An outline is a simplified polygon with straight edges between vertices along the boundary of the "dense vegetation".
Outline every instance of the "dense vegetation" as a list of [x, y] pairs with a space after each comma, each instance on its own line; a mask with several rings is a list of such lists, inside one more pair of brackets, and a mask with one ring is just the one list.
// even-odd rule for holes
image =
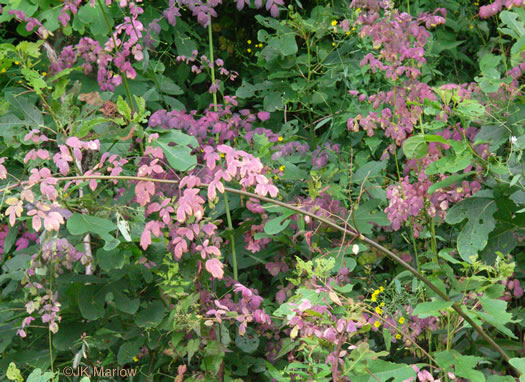
[[523, 94], [525, 66], [525, 1], [521, 0], [301, 0], [0, 0], [0, 212], [0, 379], [12, 381], [372, 381], [525, 381], [525, 312], [523, 290], [525, 279], [525, 99]]

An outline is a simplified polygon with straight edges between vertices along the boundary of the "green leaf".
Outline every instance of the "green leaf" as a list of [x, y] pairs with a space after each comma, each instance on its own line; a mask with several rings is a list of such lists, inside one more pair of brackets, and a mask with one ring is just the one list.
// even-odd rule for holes
[[106, 242], [104, 248], [104, 249], [109, 251], [119, 245], [120, 242], [108, 233], [117, 228], [116, 224], [109, 220], [93, 216], [74, 213], [68, 220], [66, 226], [69, 232], [74, 235], [82, 235], [88, 233], [93, 233], [98, 235]]
[[433, 354], [439, 367], [443, 369], [443, 371], [449, 371], [454, 372], [455, 375], [466, 379], [471, 382], [485, 382], [485, 378], [482, 372], [476, 370], [476, 365], [484, 358], [480, 357], [462, 355], [454, 350], [449, 351], [439, 352]]
[[406, 157], [409, 159], [423, 158], [428, 152], [428, 147], [424, 136], [417, 135], [409, 138], [403, 143], [403, 151]]
[[164, 317], [166, 310], [162, 302], [160, 301], [155, 301], [139, 312], [136, 317], [135, 322], [139, 327], [155, 327], [159, 325], [162, 321]]
[[282, 215], [269, 220], [265, 223], [264, 230], [265, 234], [274, 235], [282, 231], [290, 224], [291, 220], [285, 220], [290, 216], [295, 214], [295, 212], [291, 210], [283, 208], [283, 214]]
[[118, 249], [114, 249], [109, 251], [105, 251], [102, 247], [96, 251], [96, 264], [99, 265], [102, 270], [106, 271], [110, 271], [114, 269], [120, 269], [124, 266], [125, 260], [125, 256], [123, 251]]
[[247, 334], [243, 336], [237, 334], [235, 341], [236, 346], [244, 352], [247, 353], [252, 353], [256, 351], [259, 345], [259, 337], [257, 336], [251, 336]]
[[105, 291], [101, 290], [100, 287], [92, 285], [94, 286], [84, 286], [78, 295], [78, 304], [82, 317], [91, 321], [99, 319], [103, 317], [105, 312], [104, 303], [105, 305]]
[[525, 25], [523, 21], [518, 20], [518, 14], [515, 12], [505, 10], [500, 13], [499, 16], [503, 23], [508, 27], [505, 31], [510, 35], [516, 39], [520, 38], [521, 36], [525, 35]]
[[19, 369], [16, 366], [14, 362], [11, 362], [8, 367], [6, 375], [7, 377], [10, 381], [23, 382], [24, 380]]
[[510, 364], [522, 373], [522, 375], [520, 378], [520, 382], [525, 382], [525, 358], [513, 358], [509, 360], [509, 362]]
[[417, 305], [413, 312], [413, 315], [417, 315], [421, 319], [433, 316], [434, 317], [440, 317], [441, 315], [440, 311], [447, 309], [453, 305], [452, 301], [436, 300], [434, 301], [421, 303]]
[[355, 221], [356, 228], [362, 233], [366, 235], [372, 234], [373, 223], [383, 226], [389, 226], [390, 224], [386, 214], [378, 208], [380, 201], [376, 200], [372, 200], [360, 204], [353, 212], [353, 217], [349, 221], [352, 225]]
[[461, 174], [457, 174], [449, 176], [445, 179], [439, 182], [433, 184], [429, 188], [427, 192], [430, 196], [431, 195], [436, 191], [442, 188], [445, 188], [464, 179], [465, 178], [475, 173], [476, 172], [472, 171], [470, 172]]
[[196, 157], [191, 155], [192, 149], [188, 147], [184, 146], [170, 146], [166, 143], [159, 140], [157, 140], [152, 143], [154, 147], [160, 147], [163, 151], [165, 155], [167, 160], [171, 167], [178, 171], [187, 171], [193, 168], [197, 163]]
[[480, 301], [484, 310], [484, 312], [477, 311], [473, 312], [479, 317], [490, 324], [496, 328], [504, 334], [514, 339], [517, 339], [513, 332], [504, 325], [512, 321], [512, 314], [507, 312], [507, 302], [502, 300], [497, 299], [493, 299], [482, 297]]
[[135, 357], [139, 354], [143, 341], [140, 337], [139, 339], [122, 344], [118, 351], [117, 358], [118, 363], [121, 365], [132, 362], [134, 357]]
[[44, 89], [48, 87], [46, 82], [43, 78], [40, 73], [32, 69], [30, 69], [25, 67], [21, 69], [21, 72], [26, 80], [29, 84], [35, 91], [36, 94], [41, 95], [42, 93], [42, 89]]
[[122, 96], [118, 96], [117, 103], [117, 108], [119, 112], [127, 121], [131, 121], [132, 119], [132, 111], [128, 103]]
[[81, 138], [84, 137], [90, 133], [92, 129], [99, 125], [110, 121], [109, 119], [102, 117], [97, 117], [92, 119], [86, 120], [81, 120], [81, 125], [73, 131], [73, 135]]
[[163, 93], [171, 95], [180, 95], [184, 94], [184, 92], [180, 87], [167, 77], [162, 76], [160, 84], [160, 89]]
[[473, 198], [471, 197], [460, 202], [449, 209], [446, 218], [447, 224], [457, 224], [467, 219], [467, 222], [459, 234], [457, 241], [457, 245], [459, 253], [463, 260], [471, 263], [470, 257], [476, 255], [487, 245], [489, 233], [493, 230], [496, 224], [493, 214], [496, 212], [497, 208], [494, 200], [485, 198]]
[[43, 374], [42, 373], [41, 369], [37, 368], [29, 375], [27, 380], [25, 381], [28, 382], [47, 382], [53, 378], [55, 374], [51, 372], [47, 372]]
[[352, 179], [352, 183], [357, 184], [362, 184], [365, 180], [369, 181], [379, 176], [380, 176], [381, 172], [386, 168], [387, 162], [385, 161], [372, 161], [368, 162], [359, 168], [353, 175]]
[[411, 365], [390, 362], [379, 359], [369, 361], [368, 368], [371, 374], [371, 375], [354, 376], [351, 378], [352, 382], [375, 382], [380, 381], [401, 382], [415, 377], [416, 373]]
[[156, 140], [166, 143], [166, 144], [171, 143], [176, 143], [177, 145], [197, 147], [199, 146], [198, 140], [193, 136], [184, 133], [179, 130], [173, 129], [169, 130], [161, 129], [148, 129], [148, 131], [153, 131], [159, 133], [159, 138]]

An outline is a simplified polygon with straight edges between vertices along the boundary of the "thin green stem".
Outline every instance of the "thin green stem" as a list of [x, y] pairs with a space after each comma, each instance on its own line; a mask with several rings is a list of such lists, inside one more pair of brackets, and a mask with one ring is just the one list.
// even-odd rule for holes
[[[263, 196], [246, 191], [228, 187], [224, 187], [225, 192], [236, 194], [250, 198], [254, 198], [264, 202], [283, 207], [302, 215], [308, 216], [315, 220], [325, 224], [343, 233], [351, 236], [376, 249], [384, 254], [392, 260], [399, 264], [421, 281], [438, 296], [446, 301], [453, 301], [445, 293], [436, 286], [426, 277], [415, 269], [400, 257], [380, 244], [366, 237], [360, 233], [354, 228], [348, 225], [349, 229], [339, 225], [328, 218], [321, 217], [292, 205]], [[145, 177], [125, 176], [116, 176], [89, 175], [85, 176], [53, 177], [57, 181], [78, 181], [95, 179], [102, 180], [116, 180], [147, 181], [159, 183], [176, 184], [180, 184], [178, 180], [158, 179]], [[506, 352], [467, 314], [457, 302], [453, 302], [452, 307], [465, 321], [498, 352], [507, 363], [510, 359]], [[203, 183], [198, 187], [207, 188], [208, 184]], [[518, 376], [523, 374], [520, 371], [513, 368]], [[6, 190], [4, 187], [0, 192]]]
[[232, 221], [231, 216], [228, 199], [227, 193], [224, 193], [224, 199], [227, 221], [230, 236], [232, 255], [232, 260], [233, 272], [234, 280], [238, 281], [238, 272], [236, 252], [235, 245], [233, 229]]
[[[215, 67], [213, 40], [212, 25], [212, 17], [210, 13], [209, 15], [208, 32], [209, 47], [211, 64], [211, 75], [212, 85], [215, 85], [215, 71], [214, 67]], [[216, 91], [212, 93], [214, 106], [214, 111], [216, 112], [218, 110], [217, 105], [217, 96]]]
[[431, 221], [431, 241], [432, 251], [434, 255], [434, 261], [436, 264], [439, 263], [437, 248], [437, 243], [436, 239], [435, 226], [434, 218], [432, 216]]

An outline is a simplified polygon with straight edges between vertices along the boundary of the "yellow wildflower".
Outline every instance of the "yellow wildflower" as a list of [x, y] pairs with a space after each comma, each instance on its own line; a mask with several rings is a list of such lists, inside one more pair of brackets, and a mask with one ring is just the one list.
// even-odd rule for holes
[[282, 142], [283, 141], [283, 137], [281, 135], [278, 139], [279, 142]]
[[376, 321], [374, 324], [375, 327], [378, 328], [381, 326], [381, 322], [380, 321]]
[[336, 26], [338, 22], [335, 20], [334, 19], [331, 23], [332, 26]]
[[14, 61], [15, 65], [19, 65], [19, 61]]
[[399, 334], [396, 334], [395, 338], [398, 340], [402, 338], [401, 334], [397, 333]]
[[224, 158], [224, 153], [220, 153], [220, 157], [223, 158]]
[[384, 292], [384, 288], [382, 285], [379, 289], [380, 292]]
[[376, 302], [377, 300], [377, 295], [373, 294], [371, 298], [372, 303], [373, 302]]
[[285, 168], [285, 166], [283, 165], [279, 167], [279, 170], [282, 172], [284, 172]]
[[249, 47], [247, 50], [248, 53], [251, 53], [251, 49]]
[[333, 41], [332, 46], [334, 46], [335, 48], [336, 43], [334, 42]]
[[346, 35], [350, 35], [351, 33], [352, 32], [348, 31], [347, 30]]
[[381, 302], [380, 306], [383, 307], [385, 306], [385, 302]]
[[140, 360], [135, 356], [134, 355], [133, 360], [134, 362], [138, 362]]
[[249, 45], [253, 43], [252, 42], [251, 40], [247, 40], [247, 42]]
[[42, 76], [46, 76], [47, 74], [48, 73], [44, 71], [43, 73], [42, 71]]
[[398, 321], [401, 325], [403, 325], [405, 321], [405, 318], [404, 317], [400, 317]]
[[377, 306], [375, 309], [375, 312], [380, 315], [384, 314], [383, 313], [383, 309], [382, 311], [381, 307]]
[[5, 67], [4, 69], [3, 67], [1, 70], [1, 73], [5, 73], [6, 71]]

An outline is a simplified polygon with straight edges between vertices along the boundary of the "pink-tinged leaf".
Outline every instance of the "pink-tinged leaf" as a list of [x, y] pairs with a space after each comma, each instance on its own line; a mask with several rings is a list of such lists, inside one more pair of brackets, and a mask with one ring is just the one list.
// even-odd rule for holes
[[152, 242], [151, 237], [151, 233], [149, 229], [145, 229], [142, 234], [141, 237], [140, 244], [143, 249], [146, 250], [151, 243]]
[[35, 231], [40, 231], [41, 227], [42, 226], [40, 217], [35, 215], [32, 219], [32, 226]]
[[207, 271], [215, 278], [222, 279], [224, 274], [223, 267], [224, 266], [217, 258], [214, 258], [207, 260], [205, 266]]

